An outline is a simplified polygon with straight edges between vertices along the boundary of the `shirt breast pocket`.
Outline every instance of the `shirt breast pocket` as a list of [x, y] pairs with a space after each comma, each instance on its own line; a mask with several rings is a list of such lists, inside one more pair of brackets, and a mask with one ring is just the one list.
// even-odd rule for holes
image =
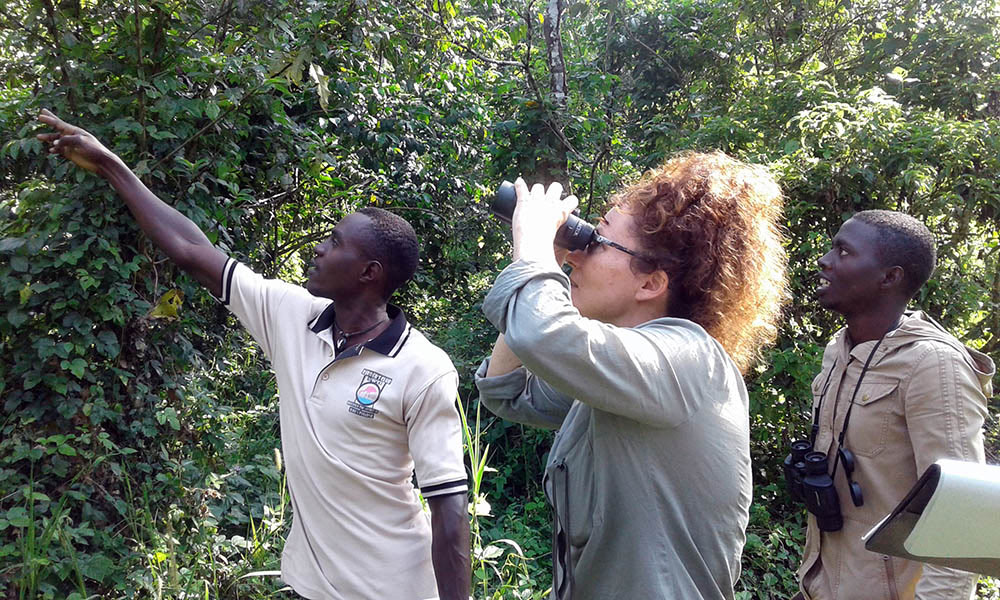
[[883, 451], [890, 440], [893, 421], [899, 411], [899, 381], [891, 382], [863, 382], [857, 394], [848, 425], [846, 446], [859, 456], [874, 457]]

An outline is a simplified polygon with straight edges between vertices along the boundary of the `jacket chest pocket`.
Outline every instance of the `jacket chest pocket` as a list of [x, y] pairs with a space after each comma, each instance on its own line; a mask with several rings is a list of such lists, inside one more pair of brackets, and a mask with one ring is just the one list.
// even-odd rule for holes
[[894, 423], [900, 417], [898, 382], [863, 382], [856, 396], [848, 427], [845, 446], [858, 455], [872, 457], [879, 455], [891, 441], [897, 427]]

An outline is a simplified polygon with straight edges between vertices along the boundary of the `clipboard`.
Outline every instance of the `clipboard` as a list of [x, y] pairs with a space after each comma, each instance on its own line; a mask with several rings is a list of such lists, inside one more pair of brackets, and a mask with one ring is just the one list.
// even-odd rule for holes
[[1000, 466], [941, 459], [929, 467], [894, 510], [861, 538], [869, 551], [991, 576], [1000, 576]]

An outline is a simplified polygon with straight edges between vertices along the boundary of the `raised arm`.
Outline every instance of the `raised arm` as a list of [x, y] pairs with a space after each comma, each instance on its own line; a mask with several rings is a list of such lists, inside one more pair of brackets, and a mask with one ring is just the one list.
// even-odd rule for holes
[[492, 351], [487, 371], [485, 377], [493, 377], [509, 373], [522, 366], [520, 359], [512, 352], [506, 343], [503, 334], [499, 334]]
[[214, 247], [202, 231], [189, 219], [154, 195], [132, 172], [119, 157], [106, 148], [89, 132], [64, 122], [51, 112], [43, 109], [37, 119], [55, 129], [55, 133], [38, 134], [37, 138], [49, 144], [49, 153], [62, 155], [80, 167], [104, 177], [122, 198], [143, 231], [169, 258], [216, 296], [221, 295], [221, 275], [228, 257]]

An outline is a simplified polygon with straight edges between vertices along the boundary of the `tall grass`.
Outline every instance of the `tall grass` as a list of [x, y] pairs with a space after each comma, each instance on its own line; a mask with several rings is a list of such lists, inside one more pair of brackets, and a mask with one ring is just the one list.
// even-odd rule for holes
[[536, 600], [548, 596], [549, 589], [539, 589], [527, 564], [533, 559], [527, 557], [518, 542], [509, 538], [490, 540], [485, 538], [480, 519], [492, 517], [492, 508], [481, 486], [487, 474], [497, 470], [488, 465], [489, 445], [482, 443], [481, 406], [477, 401], [475, 412], [475, 428], [470, 427], [467, 418], [467, 406], [459, 399], [460, 409], [466, 452], [471, 469], [470, 529], [472, 544], [473, 595], [476, 600], [498, 600], [510, 598], [521, 600]]

